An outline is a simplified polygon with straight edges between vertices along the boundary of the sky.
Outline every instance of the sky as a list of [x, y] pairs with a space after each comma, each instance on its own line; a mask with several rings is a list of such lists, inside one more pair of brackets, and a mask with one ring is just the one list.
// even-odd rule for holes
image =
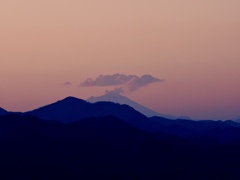
[[144, 75], [148, 75], [160, 81], [144, 84], [139, 88], [123, 93], [128, 97], [141, 104], [161, 113], [179, 116], [186, 115], [196, 119], [231, 119], [240, 116], [240, 12], [240, 0], [203, 0], [199, 1], [185, 0], [123, 0], [119, 1], [113, 0], [34, 0], [0, 0], [0, 107], [10, 111], [27, 111], [53, 102], [68, 96], [73, 96], [83, 99], [93, 96], [103, 95], [106, 90], [113, 90], [116, 86], [82, 86], [81, 84], [90, 78], [94, 80], [101, 75], [113, 75], [118, 73], [126, 77], [130, 75], [140, 79]]

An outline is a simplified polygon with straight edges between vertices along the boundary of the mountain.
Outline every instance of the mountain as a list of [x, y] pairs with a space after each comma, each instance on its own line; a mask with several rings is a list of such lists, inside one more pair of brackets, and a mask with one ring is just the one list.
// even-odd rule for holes
[[0, 115], [6, 115], [8, 112], [2, 108], [0, 106]]
[[179, 118], [171, 115], [169, 115], [161, 114], [154, 111], [137, 103], [130, 99], [124, 96], [114, 93], [108, 93], [102, 96], [95, 97], [93, 96], [87, 99], [87, 101], [92, 103], [99, 102], [113, 102], [121, 104], [125, 104], [130, 106], [144, 115], [148, 117], [158, 116], [163, 117], [169, 119], [175, 119]]
[[[112, 180], [135, 179], [141, 180], [152, 179], [204, 179], [208, 180], [213, 179], [240, 179], [239, 169], [240, 165], [240, 128], [213, 129], [207, 132], [205, 137], [194, 136], [182, 137], [163, 132], [156, 133], [152, 134], [138, 129], [115, 117], [109, 116], [83, 119], [68, 123], [63, 123], [52, 121], [44, 121], [29, 115], [9, 114], [0, 118], [0, 179], [23, 179], [27, 180], [54, 179], [79, 179], [83, 180], [96, 179]], [[215, 137], [221, 139], [233, 137], [234, 141], [219, 142]], [[80, 104], [85, 103], [76, 99]], [[75, 101], [73, 98], [69, 101]]]
[[151, 131], [158, 131], [157, 123], [148, 119], [148, 118], [131, 107], [127, 105], [121, 105], [116, 103], [110, 102], [100, 102], [92, 103], [73, 97], [67, 97], [67, 98], [31, 111], [25, 113], [23, 114], [32, 115], [40, 119], [57, 121], [67, 123], [75, 121], [86, 118], [101, 117], [110, 116], [108, 115], [114, 116], [126, 122], [135, 127]]
[[230, 120], [226, 121], [224, 121], [202, 120], [197, 121], [182, 119], [172, 120], [164, 119], [160, 117], [150, 117], [151, 120], [159, 123], [159, 125], [166, 126], [179, 126], [190, 129], [200, 131], [215, 129], [222, 129], [230, 127], [240, 127], [240, 124], [236, 122]]

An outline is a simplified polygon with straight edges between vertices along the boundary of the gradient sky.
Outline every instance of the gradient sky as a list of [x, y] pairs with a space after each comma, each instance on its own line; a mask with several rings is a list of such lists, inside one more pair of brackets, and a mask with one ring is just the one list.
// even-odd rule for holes
[[[0, 107], [13, 111], [27, 111], [63, 98], [70, 95], [85, 99], [91, 96], [103, 95], [107, 87], [79, 87], [77, 86], [87, 78], [95, 78], [101, 74], [109, 74], [120, 73], [138, 75], [149, 74], [166, 81], [153, 84], [126, 95], [136, 101], [161, 113], [177, 115], [187, 115], [195, 119], [228, 119], [240, 116], [240, 0], [203, 0], [199, 1], [185, 0], [123, 0], [119, 1], [111, 0], [34, 0], [0, 0]], [[72, 85], [64, 85], [68, 80]]]

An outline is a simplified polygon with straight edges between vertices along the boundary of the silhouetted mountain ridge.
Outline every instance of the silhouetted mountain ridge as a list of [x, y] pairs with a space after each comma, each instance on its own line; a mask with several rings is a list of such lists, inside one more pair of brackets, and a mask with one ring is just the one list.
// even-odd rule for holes
[[195, 139], [202, 138], [213, 139], [216, 141], [223, 143], [237, 142], [239, 141], [240, 143], [240, 123], [235, 122], [230, 120], [226, 121], [219, 121], [205, 120], [199, 121], [185, 120], [179, 119], [181, 120], [170, 120], [160, 117], [152, 117], [151, 120], [157, 122], [159, 125], [159, 132], [162, 132], [170, 134], [181, 137], [187, 137]]
[[68, 97], [64, 99], [48, 105], [41, 107], [35, 110], [24, 113], [28, 115], [32, 115], [44, 120], [50, 120], [62, 122], [67, 123], [75, 121], [86, 118], [99, 117], [103, 117], [111, 115], [116, 117], [136, 127], [150, 131], [158, 131], [157, 123], [149, 121], [149, 119], [131, 107], [127, 105], [121, 105], [117, 103], [109, 102], [100, 102], [92, 103], [76, 98], [72, 97]]
[[124, 119], [138, 118], [143, 119], [147, 118], [129, 106], [125, 105], [121, 105], [114, 103], [110, 102], [106, 102], [90, 103], [81, 99], [76, 98], [72, 97], [68, 97], [64, 99], [48, 105], [44, 106], [32, 111], [26, 113], [26, 114], [30, 114], [38, 117], [45, 120], [55, 120], [63, 122], [68, 122], [90, 117], [99, 117], [103, 116], [112, 115], [120, 118], [126, 120]]
[[120, 95], [120, 94], [115, 93], [111, 92], [113, 93], [108, 93], [102, 96], [95, 97], [93, 96], [87, 99], [87, 101], [92, 103], [99, 102], [113, 102], [121, 104], [125, 104], [130, 106], [144, 115], [148, 117], [158, 116], [170, 119], [177, 119], [178, 117], [170, 115], [162, 114], [154, 111], [148, 108], [141, 105], [130, 99], [125, 96]]
[[124, 121], [133, 126], [139, 128], [146, 130], [150, 132], [156, 132], [160, 131], [173, 134], [179, 135], [183, 135], [187, 136], [190, 134], [196, 134], [196, 131], [206, 131], [214, 129], [222, 129], [232, 127], [240, 127], [240, 124], [232, 121], [210, 121], [212, 120], [195, 121], [183, 119], [172, 120], [162, 117], [154, 117], [148, 118], [143, 115], [128, 105], [111, 102], [100, 102], [92, 103], [73, 97], [68, 97], [54, 103], [44, 106], [32, 111], [23, 114], [32, 115], [44, 120], [50, 120], [62, 122], [67, 123], [83, 119], [95, 117], [115, 116], [119, 119]]
[[0, 115], [6, 115], [8, 112], [4, 109], [0, 107]]
[[230, 120], [226, 121], [220, 121], [222, 120], [217, 121], [209, 120], [202, 120], [196, 121], [183, 119], [171, 120], [160, 117], [152, 117], [151, 120], [157, 122], [162, 125], [166, 126], [173, 125], [180, 125], [180, 126], [195, 130], [206, 130], [215, 129], [217, 128], [222, 129], [230, 127], [240, 127], [240, 123], [235, 122]]
[[[0, 117], [0, 179], [80, 179], [86, 180], [89, 179], [104, 179], [108, 180], [116, 179], [120, 180], [131, 179], [137, 179], [141, 180], [152, 179], [239, 179], [240, 152], [240, 134], [239, 127], [233, 127], [222, 129], [218, 128], [205, 131], [205, 136], [190, 136], [182, 137], [175, 134], [170, 134], [163, 131], [156, 133], [150, 133], [137, 128], [118, 118], [111, 116], [88, 118], [66, 123], [41, 120], [35, 117], [27, 115], [10, 114]], [[233, 138], [235, 141], [226, 141], [218, 142], [218, 137], [223, 138]], [[158, 124], [159, 127], [165, 129], [165, 125]], [[192, 130], [192, 132], [197, 132], [197, 130]]]

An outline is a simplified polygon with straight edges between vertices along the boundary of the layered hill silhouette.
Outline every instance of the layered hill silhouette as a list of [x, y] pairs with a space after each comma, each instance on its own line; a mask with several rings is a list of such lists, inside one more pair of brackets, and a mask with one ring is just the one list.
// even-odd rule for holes
[[64, 99], [48, 105], [41, 107], [35, 110], [24, 113], [25, 114], [34, 116], [44, 120], [50, 120], [62, 122], [67, 123], [78, 120], [86, 118], [99, 117], [110, 116], [108, 115], [114, 116], [136, 127], [150, 131], [158, 131], [158, 127], [156, 126], [157, 122], [150, 122], [148, 118], [128, 105], [122, 105], [117, 103], [109, 102], [100, 102], [92, 103], [73, 97], [68, 97]]
[[[178, 119], [174, 120], [163, 117], [157, 116], [152, 117], [148, 118], [135, 109], [123, 103], [134, 104], [138, 106], [138, 104], [131, 100], [123, 96], [118, 95], [114, 96], [105, 95], [104, 97], [96, 98], [93, 97], [87, 100], [94, 102], [96, 100], [106, 100], [104, 101], [98, 101], [94, 103], [91, 103], [84, 100], [73, 97], [68, 97], [53, 103], [28, 112], [22, 113], [16, 113], [14, 114], [30, 115], [34, 116], [40, 119], [50, 121], [56, 121], [66, 123], [68, 123], [88, 118], [95, 118], [109, 116], [113, 116], [127, 123], [132, 126], [145, 130], [149, 132], [158, 132], [160, 131], [180, 136], [203, 136], [206, 134], [205, 131], [210, 131], [214, 129], [239, 128], [240, 124], [236, 122], [228, 120], [229, 121], [214, 121], [210, 120], [194, 121], [187, 119]], [[0, 109], [0, 114], [5, 115], [10, 113], [3, 109]], [[123, 104], [111, 102], [114, 97], [117, 99], [116, 102], [120, 102]], [[146, 110], [144, 106], [142, 110]], [[140, 104], [139, 107], [143, 107]], [[151, 112], [151, 110], [147, 112]]]
[[146, 119], [146, 117], [140, 113], [129, 106], [125, 105], [122, 105], [110, 102], [106, 102], [90, 103], [81, 99], [80, 99], [73, 97], [68, 97], [64, 99], [48, 105], [44, 106], [32, 111], [26, 112], [25, 114], [33, 115], [39, 118], [46, 120], [56, 120], [62, 122], [69, 122], [74, 121], [85, 118], [92, 117], [103, 117], [108, 115], [112, 115], [117, 117], [123, 120], [140, 119], [138, 120], [145, 119]]
[[148, 108], [141, 105], [142, 104], [137, 103], [134, 101], [130, 99], [125, 96], [123, 96], [119, 94], [112, 92], [110, 93], [106, 93], [105, 95], [101, 96], [94, 97], [94, 96], [91, 97], [87, 99], [87, 101], [92, 103], [99, 102], [113, 102], [121, 104], [125, 104], [130, 106], [144, 115], [148, 117], [158, 116], [163, 117], [169, 119], [178, 119], [179, 117], [174, 116], [170, 115], [162, 114], [154, 111]]
[[102, 102], [92, 103], [73, 97], [67, 97], [67, 98], [25, 113], [12, 113], [0, 109], [1, 114], [0, 119], [0, 179], [81, 179], [85, 180], [90, 179], [117, 179], [122, 180], [129, 179], [139, 179], [141, 180], [152, 179], [240, 179], [239, 169], [240, 163], [240, 123], [232, 121], [196, 121], [180, 119], [174, 120], [156, 116], [149, 118], [129, 106], [111, 102]]
[[[32, 111], [26, 112], [22, 115], [31, 115], [43, 120], [61, 122], [65, 123], [69, 123], [88, 118], [99, 118], [107, 116], [111, 116], [115, 117], [136, 128], [147, 131], [153, 133], [162, 132], [182, 137], [210, 137], [225, 142], [230, 141], [234, 141], [240, 139], [238, 132], [240, 125], [239, 123], [230, 120], [226, 121], [214, 121], [210, 120], [194, 121], [186, 119], [179, 119], [175, 120], [169, 119], [162, 117], [156, 116], [148, 118], [128, 105], [116, 103], [109, 101], [102, 101], [94, 103], [91, 103], [84, 100], [73, 97], [68, 97], [54, 103], [41, 107]], [[117, 97], [121, 99], [126, 99], [118, 95]], [[221, 136], [225, 133], [225, 137]], [[235, 134], [236, 136], [231, 135]]]
[[176, 135], [182, 137], [202, 138], [204, 137], [209, 138], [213, 138], [219, 142], [226, 143], [226, 142], [239, 141], [240, 139], [240, 123], [231, 120], [223, 121], [204, 120], [198, 121], [180, 119], [178, 120], [171, 120], [159, 117], [151, 117], [153, 118], [149, 118], [149, 119], [158, 123], [161, 128], [159, 131], [174, 135]]
[[[206, 137], [196, 136], [188, 136], [184, 137], [162, 131], [155, 133], [151, 133], [135, 127], [124, 121], [113, 116], [86, 118], [80, 120], [67, 123], [63, 123], [58, 121], [46, 121], [29, 115], [9, 114], [4, 116], [0, 117], [0, 179], [81, 179], [85, 180], [90, 179], [117, 179], [121, 180], [130, 179], [138, 179], [142, 180], [153, 179], [232, 179], [240, 179], [239, 171], [240, 161], [240, 139], [226, 143], [218, 141], [212, 134], [221, 135], [222, 138], [226, 136], [232, 135], [236, 137], [240, 137], [240, 129], [236, 127], [212, 129], [205, 132]], [[167, 126], [159, 125], [163, 130]], [[192, 129], [192, 132], [197, 132], [197, 130]]]

